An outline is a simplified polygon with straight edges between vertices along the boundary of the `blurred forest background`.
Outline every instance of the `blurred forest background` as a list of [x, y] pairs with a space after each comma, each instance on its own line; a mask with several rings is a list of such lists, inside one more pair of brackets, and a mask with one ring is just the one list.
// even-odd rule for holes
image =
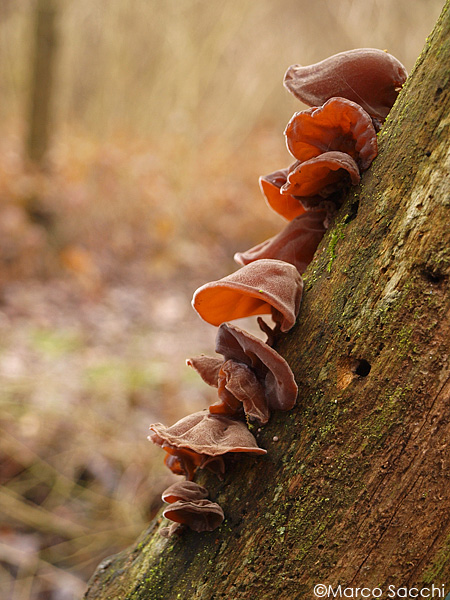
[[[70, 600], [81, 597], [87, 580], [100, 560], [132, 542], [159, 508], [159, 495], [172, 479], [162, 463], [162, 452], [146, 441], [148, 423], [161, 421], [167, 424], [210, 403], [213, 394], [185, 364], [185, 358], [214, 350], [215, 329], [199, 320], [190, 307], [191, 294], [200, 285], [234, 271], [233, 252], [246, 249], [277, 232], [283, 223], [266, 207], [258, 187], [258, 177], [291, 164], [282, 132], [292, 113], [303, 108], [282, 86], [283, 72], [293, 63], [309, 64], [346, 49], [370, 46], [389, 50], [411, 70], [443, 6], [443, 0], [231, 0], [0, 0], [0, 597], [6, 600]], [[46, 59], [54, 78], [44, 85], [52, 103], [47, 123], [48, 139], [39, 150], [32, 124], [33, 83], [37, 66], [36, 23], [38, 15], [50, 26], [51, 54]]]

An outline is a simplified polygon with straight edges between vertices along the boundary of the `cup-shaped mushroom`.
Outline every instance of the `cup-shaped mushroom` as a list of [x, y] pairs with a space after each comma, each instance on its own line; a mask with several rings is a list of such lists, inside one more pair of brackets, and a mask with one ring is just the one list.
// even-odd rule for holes
[[221, 525], [224, 519], [224, 514], [222, 508], [216, 503], [204, 499], [193, 501], [179, 501], [175, 502], [165, 509], [163, 513], [164, 517], [177, 523], [184, 525], [197, 532], [212, 531]]
[[269, 207], [289, 221], [297, 217], [305, 212], [304, 208], [298, 200], [292, 196], [284, 195], [281, 194], [281, 187], [286, 183], [289, 171], [292, 166], [260, 177], [259, 182], [261, 190]]
[[280, 260], [268, 259], [261, 259], [247, 265], [223, 279], [205, 284], [196, 291], [191, 304], [203, 320], [218, 327], [223, 322], [256, 315], [271, 314], [273, 319], [282, 331], [287, 331], [294, 325], [302, 297], [303, 283], [300, 275], [293, 265]]
[[385, 119], [396, 99], [399, 92], [407, 77], [407, 72], [404, 66], [392, 55], [379, 49], [369, 48], [361, 48], [339, 53], [309, 66], [293, 65], [288, 68], [284, 78], [284, 85], [291, 93], [308, 106], [320, 106], [332, 97], [342, 97], [357, 103], [372, 117], [381, 121]]
[[202, 468], [206, 467], [216, 473], [222, 472], [223, 466], [223, 456], [228, 454], [247, 453], [258, 455], [266, 454], [266, 450], [259, 448], [254, 437], [243, 422], [232, 419], [219, 415], [213, 415], [207, 410], [202, 410], [185, 417], [169, 427], [159, 423], [150, 425], [150, 431], [149, 440], [165, 449], [168, 454], [166, 465], [177, 474], [183, 474], [191, 480], [197, 467]]
[[300, 274], [304, 272], [311, 261], [318, 246], [326, 230], [325, 223], [328, 215], [326, 210], [311, 210], [293, 219], [280, 233], [244, 252], [234, 254], [235, 261], [243, 265], [265, 258], [276, 259], [287, 262], [296, 267]]
[[[255, 394], [247, 396], [243, 401], [245, 411], [247, 415], [256, 418], [262, 424], [266, 423], [271, 410], [280, 410], [284, 411], [292, 409], [297, 399], [298, 388], [291, 369], [287, 362], [275, 350], [258, 338], [239, 328], [229, 323], [224, 323], [219, 328], [216, 340], [216, 352], [223, 355], [226, 362], [235, 363], [241, 363], [248, 366], [261, 385], [264, 394]], [[229, 385], [230, 389], [233, 393], [234, 386]]]
[[167, 503], [173, 503], [177, 501], [195, 501], [207, 498], [208, 494], [208, 490], [202, 486], [192, 481], [183, 480], [176, 482], [167, 488], [162, 494], [162, 500]]
[[377, 155], [377, 141], [376, 134], [371, 118], [366, 111], [357, 104], [343, 98], [336, 97], [329, 100], [319, 108], [311, 108], [294, 114], [287, 126], [285, 132], [288, 149], [297, 160], [303, 162], [329, 151], [335, 151], [347, 153], [353, 158], [362, 171], [366, 170]]
[[281, 194], [297, 196], [307, 196], [307, 197], [319, 195], [326, 198], [349, 182], [353, 185], [357, 185], [360, 181], [360, 174], [358, 166], [353, 158], [347, 153], [335, 151], [326, 152], [304, 162], [299, 162], [295, 168], [289, 173], [286, 184], [281, 187]]

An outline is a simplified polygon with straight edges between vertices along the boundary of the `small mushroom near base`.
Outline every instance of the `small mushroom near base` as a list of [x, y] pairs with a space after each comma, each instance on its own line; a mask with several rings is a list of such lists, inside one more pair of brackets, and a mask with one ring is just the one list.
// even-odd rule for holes
[[[224, 519], [224, 514], [222, 509], [218, 504], [205, 499], [194, 501], [178, 501], [172, 504], [163, 512], [163, 516], [179, 524], [184, 525], [197, 532], [212, 531], [221, 525]], [[167, 532], [168, 536], [173, 534], [175, 530]]]

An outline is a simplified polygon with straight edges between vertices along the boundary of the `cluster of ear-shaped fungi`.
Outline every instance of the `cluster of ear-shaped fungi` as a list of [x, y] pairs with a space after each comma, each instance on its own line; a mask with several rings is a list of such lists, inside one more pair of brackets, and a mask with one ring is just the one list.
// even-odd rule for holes
[[[269, 206], [288, 221], [287, 226], [275, 236], [244, 252], [236, 253], [234, 257], [241, 268], [222, 279], [205, 284], [194, 293], [192, 305], [202, 319], [218, 328], [215, 351], [220, 357], [200, 356], [188, 359], [187, 364], [194, 369], [207, 384], [217, 389], [218, 400], [207, 409], [191, 414], [169, 427], [158, 423], [151, 425], [149, 439], [166, 451], [165, 464], [174, 473], [187, 479], [170, 486], [161, 497], [169, 505], [162, 514], [175, 524], [160, 531], [165, 536], [181, 532], [185, 526], [197, 531], [212, 531], [225, 519], [221, 506], [207, 499], [208, 491], [192, 481], [197, 468], [205, 468], [222, 477], [227, 459], [243, 453], [263, 456], [267, 451], [259, 447], [247, 424], [250, 420], [262, 426], [267, 423], [273, 410], [288, 411], [295, 405], [298, 389], [289, 364], [272, 348], [276, 336], [291, 329], [295, 323], [299, 311], [303, 287], [302, 274], [309, 264], [349, 185], [356, 185], [377, 154], [377, 132], [381, 127], [408, 74], [400, 62], [388, 53], [375, 49], [359, 49], [341, 53], [310, 66], [293, 65], [287, 70], [284, 80], [285, 87], [310, 108], [294, 114], [285, 130], [287, 148], [296, 161], [290, 166], [260, 178], [260, 187]], [[266, 343], [229, 322], [239, 318], [258, 316], [258, 324], [267, 337]], [[270, 315], [274, 323], [271, 327], [260, 315]]]

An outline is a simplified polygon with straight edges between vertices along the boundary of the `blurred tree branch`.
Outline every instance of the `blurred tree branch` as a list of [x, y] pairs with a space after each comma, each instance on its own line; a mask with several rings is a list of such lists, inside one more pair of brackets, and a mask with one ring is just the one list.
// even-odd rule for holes
[[52, 108], [54, 89], [54, 68], [58, 48], [57, 25], [57, 0], [37, 0], [34, 15], [34, 36], [33, 65], [30, 86], [28, 132], [26, 143], [26, 152], [29, 159], [34, 163], [42, 167], [48, 149], [52, 123]]

